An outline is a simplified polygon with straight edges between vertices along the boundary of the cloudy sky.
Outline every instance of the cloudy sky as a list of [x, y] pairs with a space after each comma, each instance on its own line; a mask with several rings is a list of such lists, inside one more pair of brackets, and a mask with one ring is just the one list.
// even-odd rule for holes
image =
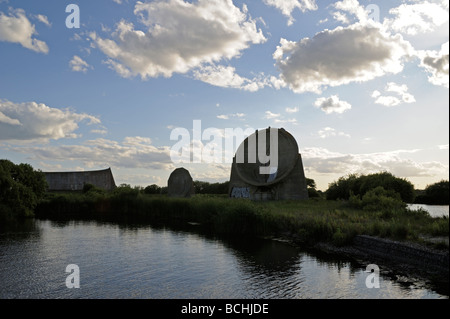
[[325, 190], [329, 183], [346, 174], [389, 171], [397, 176], [407, 178], [418, 188], [449, 177], [449, 2], [431, 0], [329, 1], [307, 0], [115, 0], [77, 1], [80, 25], [76, 29], [76, 11], [65, 10], [70, 1], [0, 0], [0, 157], [17, 163], [26, 162], [43, 171], [64, 171], [112, 168], [117, 183], [146, 186], [154, 183], [164, 186], [171, 171], [177, 167], [187, 167], [195, 180], [222, 181], [229, 179], [230, 165], [228, 158], [214, 163], [175, 163], [169, 154], [179, 139], [170, 137], [177, 127], [192, 132], [192, 146], [221, 145], [207, 133], [196, 139], [193, 131], [194, 121], [201, 121], [201, 132], [212, 127], [223, 134], [226, 129], [283, 127], [295, 137], [301, 152], [307, 177], [315, 179], [320, 189]]

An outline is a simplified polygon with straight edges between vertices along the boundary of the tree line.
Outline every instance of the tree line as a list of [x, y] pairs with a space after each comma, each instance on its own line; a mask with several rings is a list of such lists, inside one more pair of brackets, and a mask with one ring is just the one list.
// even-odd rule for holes
[[5, 218], [24, 217], [33, 216], [34, 210], [38, 203], [43, 197], [46, 192], [48, 185], [44, 173], [39, 170], [34, 170], [32, 166], [28, 164], [17, 164], [5, 159], [0, 159], [0, 218]]
[[[417, 203], [445, 205], [449, 205], [449, 181], [445, 180], [429, 185], [423, 190], [415, 190], [414, 185], [404, 178], [399, 178], [388, 172], [382, 172], [366, 175], [351, 174], [340, 178], [329, 185], [328, 189], [324, 192], [316, 190], [316, 184], [314, 179], [306, 178], [309, 198], [317, 197], [329, 200], [343, 200], [348, 201], [359, 207], [375, 205], [373, 203], [382, 204], [397, 205], [399, 201], [405, 203]], [[48, 186], [43, 172], [35, 169], [29, 164], [16, 164], [3, 158], [0, 162], [0, 218], [21, 217], [33, 216], [34, 210], [38, 204], [45, 196]], [[167, 188], [152, 184], [145, 187], [137, 186], [133, 188], [127, 184], [122, 184], [112, 192], [116, 195], [134, 197], [140, 194], [167, 194]], [[213, 183], [198, 180], [193, 182], [196, 194], [211, 194], [215, 195], [228, 194], [229, 190], [229, 181]], [[99, 189], [92, 185], [86, 184], [82, 193], [90, 196], [106, 194], [106, 191]]]

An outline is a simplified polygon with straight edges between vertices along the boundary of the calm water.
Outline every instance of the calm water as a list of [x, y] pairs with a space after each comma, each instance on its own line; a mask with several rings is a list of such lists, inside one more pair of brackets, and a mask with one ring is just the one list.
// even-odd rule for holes
[[[365, 281], [368, 275], [365, 271], [365, 266], [311, 254], [283, 243], [265, 240], [241, 240], [227, 241], [204, 237], [191, 231], [178, 231], [147, 226], [125, 226], [94, 222], [73, 222], [60, 223], [48, 221], [31, 220], [23, 224], [0, 228], [0, 298], [186, 298], [190, 299], [205, 298], [406, 298], [447, 298], [445, 290], [439, 293], [423, 283], [406, 278], [394, 280], [382, 273], [379, 290], [366, 288]], [[65, 271], [68, 264], [77, 264], [80, 270], [80, 289], [67, 289], [65, 282], [68, 275]]]
[[421, 208], [429, 212], [429, 214], [433, 217], [438, 217], [445, 216], [449, 217], [449, 206], [447, 205], [435, 205], [415, 204], [408, 204], [408, 207], [414, 210]]

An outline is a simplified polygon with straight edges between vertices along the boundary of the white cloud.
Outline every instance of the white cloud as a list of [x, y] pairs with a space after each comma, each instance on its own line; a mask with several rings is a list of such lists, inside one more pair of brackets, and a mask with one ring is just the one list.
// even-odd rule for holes
[[359, 4], [358, 0], [345, 0], [334, 3], [333, 7], [339, 11], [333, 12], [334, 19], [340, 22], [345, 24], [349, 24], [351, 19], [348, 15], [356, 17], [358, 21], [362, 23], [366, 23], [369, 21], [368, 17], [368, 13], [364, 7]]
[[282, 115], [278, 113], [273, 113], [270, 111], [266, 111], [265, 114], [265, 119], [273, 119], [278, 118]]
[[211, 65], [207, 65], [209, 66], [204, 66], [194, 71], [194, 77], [197, 79], [215, 86], [228, 88], [232, 88], [241, 89], [247, 91], [254, 92], [264, 87], [268, 83], [262, 78], [256, 78], [250, 79], [242, 77], [235, 73], [235, 68], [230, 66], [223, 66], [221, 65], [217, 66]]
[[439, 3], [432, 3], [428, 1], [423, 1], [425, 2], [410, 4], [402, 4], [398, 7], [389, 10], [389, 13], [394, 16], [392, 19], [387, 18], [383, 22], [385, 26], [397, 32], [406, 33], [404, 34], [413, 35], [434, 31], [436, 27], [440, 26], [449, 21], [448, 2], [446, 7], [443, 2]]
[[334, 112], [337, 113], [341, 114], [345, 112], [346, 111], [351, 109], [351, 105], [347, 102], [345, 101], [341, 101], [337, 95], [333, 95], [328, 98], [323, 97], [316, 99], [314, 105], [318, 108], [322, 109], [326, 114], [330, 114]]
[[85, 167], [108, 167], [110, 166], [118, 168], [138, 168], [159, 169], [168, 170], [174, 168], [170, 156], [170, 147], [156, 147], [152, 145], [150, 138], [138, 137], [127, 137], [121, 142], [100, 138], [87, 141], [80, 145], [37, 146], [23, 147], [10, 147], [10, 151], [20, 152], [29, 155], [33, 160], [50, 161], [63, 161], [67, 163], [71, 161], [82, 162]]
[[0, 123], [7, 124], [15, 126], [18, 125], [18, 126], [22, 125], [18, 119], [14, 119], [7, 116], [1, 112], [0, 113]]
[[330, 127], [326, 127], [323, 129], [318, 131], [318, 136], [323, 139], [331, 137], [345, 137], [349, 138], [351, 137], [350, 135], [343, 132], [340, 132]]
[[76, 113], [68, 109], [58, 109], [49, 107], [44, 104], [35, 102], [19, 103], [15, 103], [5, 100], [0, 100], [0, 140], [31, 141], [47, 141], [51, 139], [74, 138], [78, 136], [75, 132], [79, 127], [79, 123], [85, 121], [89, 124], [100, 124], [100, 120], [96, 117], [83, 113]]
[[305, 12], [309, 10], [313, 11], [318, 9], [317, 4], [316, 6], [315, 0], [285, 0], [281, 1], [277, 0], [264, 0], [264, 3], [268, 5], [276, 8], [282, 12], [282, 14], [288, 17], [288, 25], [292, 25], [295, 20], [292, 16], [292, 12], [297, 8], [303, 12]]
[[91, 66], [85, 61], [81, 58], [79, 56], [75, 55], [69, 63], [70, 68], [71, 66], [72, 71], [86, 73]]
[[159, 0], [147, 3], [136, 2], [134, 13], [145, 27], [142, 31], [137, 29], [133, 23], [122, 20], [117, 24], [116, 29], [112, 34], [113, 39], [103, 39], [93, 32], [89, 35], [98, 48], [108, 57], [107, 63], [121, 75], [126, 77], [140, 75], [142, 79], [161, 76], [169, 77], [174, 73], [185, 73], [205, 64], [217, 62], [223, 59], [229, 59], [240, 56], [241, 52], [252, 44], [262, 43], [266, 40], [261, 30], [256, 27], [256, 22], [247, 15], [245, 5], [243, 11], [233, 5], [232, 0], [199, 0], [191, 3], [180, 0], [172, 0], [164, 1]]
[[288, 107], [284, 110], [288, 113], [296, 113], [300, 110], [299, 109], [298, 107], [290, 108]]
[[338, 11], [333, 13], [333, 18], [338, 21], [344, 24], [350, 24], [350, 21], [348, 17], [343, 13]]
[[351, 173], [364, 174], [376, 173], [382, 171], [388, 171], [396, 176], [406, 178], [416, 177], [443, 176], [448, 175], [448, 166], [438, 162], [417, 162], [407, 158], [407, 154], [417, 153], [423, 150], [401, 150], [375, 153], [357, 154], [348, 154], [333, 152], [323, 148], [304, 148], [302, 154], [303, 161], [306, 173], [311, 175], [312, 173], [333, 175], [338, 176], [343, 176]]
[[96, 129], [89, 131], [94, 134], [105, 135], [109, 132], [105, 129]]
[[422, 67], [430, 74], [428, 78], [429, 82], [435, 85], [442, 86], [449, 88], [449, 42], [442, 45], [440, 51], [422, 51], [418, 52], [418, 56], [421, 58], [421, 62], [420, 66]]
[[376, 90], [372, 93], [372, 97], [376, 99], [375, 103], [390, 107], [398, 105], [402, 103], [413, 103], [416, 101], [413, 95], [408, 92], [408, 87], [404, 84], [400, 85], [393, 82], [390, 82], [386, 85], [385, 90], [387, 92], [392, 92], [397, 94], [397, 96], [393, 96], [391, 95], [387, 96], [383, 96], [380, 91]]
[[43, 23], [49, 27], [51, 27], [51, 23], [49, 21], [47, 16], [41, 14], [37, 14], [39, 15], [36, 15], [36, 17], [39, 21]]
[[380, 104], [388, 107], [395, 106], [401, 104], [402, 101], [397, 97], [393, 96], [379, 96], [375, 101], [376, 104]]
[[47, 43], [32, 37], [37, 34], [35, 27], [28, 19], [25, 14], [25, 11], [21, 9], [16, 9], [11, 12], [10, 15], [6, 15], [2, 12], [0, 12], [0, 41], [3, 41], [22, 44], [21, 45], [26, 48], [40, 53], [48, 53], [49, 51]]
[[275, 124], [280, 124], [278, 125], [284, 124], [288, 124], [297, 125], [297, 119], [293, 118], [289, 118], [287, 119], [279, 113], [274, 113], [270, 111], [266, 111], [265, 114], [264, 119], [268, 120], [272, 120]]
[[297, 125], [297, 119], [294, 118], [286, 119], [275, 118], [274, 121], [277, 124], [288, 124]]
[[226, 114], [218, 115], [217, 118], [227, 120], [231, 118], [241, 118], [245, 117], [245, 114], [243, 113], [233, 113], [235, 114], [230, 114], [224, 115]]
[[413, 51], [411, 45], [398, 34], [394, 36], [386, 33], [381, 29], [370, 25], [355, 24], [345, 28], [339, 27], [333, 30], [325, 30], [317, 34], [312, 38], [305, 38], [297, 42], [282, 39], [273, 56], [281, 73], [281, 79], [296, 93], [309, 92], [319, 93], [328, 86], [338, 86], [354, 82], [364, 82], [390, 73], [396, 74], [403, 70], [403, 61], [406, 56], [411, 56]]

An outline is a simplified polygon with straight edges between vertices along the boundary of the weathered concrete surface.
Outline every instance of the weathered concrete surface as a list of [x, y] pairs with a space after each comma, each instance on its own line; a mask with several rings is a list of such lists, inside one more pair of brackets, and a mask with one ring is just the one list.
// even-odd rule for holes
[[171, 174], [168, 180], [168, 196], [173, 197], [191, 197], [195, 193], [194, 189], [193, 180], [188, 170], [184, 168], [176, 168]]
[[103, 170], [91, 171], [67, 172], [44, 172], [49, 187], [49, 191], [82, 191], [85, 184], [91, 184], [99, 188], [106, 190], [113, 190], [116, 186], [112, 173], [111, 168]]
[[[234, 156], [231, 170], [229, 194], [230, 197], [240, 197], [249, 198], [253, 200], [295, 200], [308, 199], [308, 195], [305, 175], [301, 155], [298, 150], [298, 146], [294, 137], [289, 133], [283, 129], [268, 128], [263, 130], [257, 131], [242, 142]], [[268, 156], [273, 152], [277, 152], [278, 160], [277, 166], [271, 167], [272, 174], [267, 174], [261, 173], [260, 168], [266, 166], [274, 164], [270, 163], [261, 163], [259, 156], [259, 140], [265, 137], [266, 144], [266, 148], [263, 153]], [[277, 135], [278, 149], [271, 145], [271, 133]]]

